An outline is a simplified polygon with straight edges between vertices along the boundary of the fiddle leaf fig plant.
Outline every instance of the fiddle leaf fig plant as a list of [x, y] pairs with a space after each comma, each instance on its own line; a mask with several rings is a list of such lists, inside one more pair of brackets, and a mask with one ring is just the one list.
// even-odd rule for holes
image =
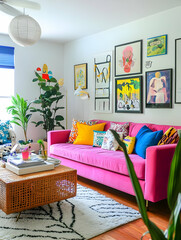
[[60, 106], [59, 105], [60, 100], [65, 96], [60, 92], [60, 88], [58, 82], [55, 78], [52, 77], [51, 79], [47, 80], [43, 79], [36, 71], [35, 73], [36, 77], [32, 81], [37, 83], [40, 89], [40, 94], [38, 99], [33, 101], [34, 104], [38, 105], [38, 107], [32, 107], [31, 112], [38, 112], [42, 118], [42, 120], [37, 122], [33, 121], [32, 123], [34, 123], [36, 127], [41, 126], [43, 126], [43, 128], [46, 132], [46, 133], [51, 130], [54, 130], [55, 127], [58, 126], [64, 129], [64, 127], [61, 123], [64, 119], [65, 118], [61, 115], [57, 114], [58, 109], [59, 110], [64, 109], [64, 107]]
[[25, 141], [26, 142], [22, 141], [25, 143], [29, 142], [27, 139], [27, 130], [29, 121], [32, 115], [29, 111], [30, 111], [30, 104], [26, 103], [28, 102], [22, 98], [17, 94], [16, 97], [12, 96], [11, 103], [12, 101], [12, 105], [8, 107], [7, 108], [8, 113], [12, 115], [12, 119], [10, 122], [15, 124], [21, 127], [22, 127], [24, 133]]
[[167, 197], [168, 203], [171, 213], [170, 219], [169, 220], [168, 229], [164, 232], [155, 225], [148, 217], [148, 216], [142, 191], [138, 179], [134, 170], [133, 164], [127, 152], [126, 146], [120, 139], [118, 134], [114, 130], [110, 130], [119, 144], [123, 149], [127, 165], [128, 170], [132, 183], [136, 196], [136, 198], [141, 215], [144, 222], [147, 227], [150, 234], [152, 240], [177, 240], [181, 239], [181, 137], [178, 143], [172, 160], [169, 177], [168, 186], [168, 193]]

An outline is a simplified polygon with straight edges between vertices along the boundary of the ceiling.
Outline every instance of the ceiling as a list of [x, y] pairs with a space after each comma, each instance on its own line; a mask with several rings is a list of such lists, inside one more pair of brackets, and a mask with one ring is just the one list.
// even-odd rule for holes
[[[176, 7], [181, 5], [181, 0], [131, 0], [127, 1], [123, 0], [36, 0], [33, 2], [38, 2], [41, 6], [41, 10], [26, 9], [25, 13], [36, 19], [39, 23], [42, 30], [42, 34], [41, 38], [44, 39], [62, 43], [80, 38], [89, 35], [115, 27], [150, 15]], [[0, 13], [0, 33], [4, 34], [8, 34], [8, 25], [13, 17], [1, 12]], [[23, 11], [20, 7], [16, 9]]]

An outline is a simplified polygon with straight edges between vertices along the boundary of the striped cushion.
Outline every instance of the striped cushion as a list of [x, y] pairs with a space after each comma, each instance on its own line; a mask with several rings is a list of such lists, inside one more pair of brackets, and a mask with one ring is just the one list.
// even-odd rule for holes
[[172, 127], [168, 129], [163, 135], [161, 139], [158, 143], [158, 145], [170, 144], [177, 143], [179, 139], [178, 133], [176, 129]]

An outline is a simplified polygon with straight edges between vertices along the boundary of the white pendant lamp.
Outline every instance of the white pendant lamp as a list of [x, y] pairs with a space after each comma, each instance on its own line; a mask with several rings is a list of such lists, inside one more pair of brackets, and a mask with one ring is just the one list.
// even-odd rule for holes
[[12, 20], [9, 25], [9, 29], [8, 30], [10, 38], [17, 44], [24, 47], [26, 46], [30, 46], [34, 44], [40, 39], [41, 33], [41, 29], [39, 24], [36, 20], [31, 17], [27, 15], [19, 15], [12, 19]]

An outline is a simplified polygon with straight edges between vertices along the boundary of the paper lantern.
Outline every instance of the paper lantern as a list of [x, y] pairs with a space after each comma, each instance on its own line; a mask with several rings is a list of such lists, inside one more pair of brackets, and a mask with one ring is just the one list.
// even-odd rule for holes
[[10, 38], [17, 44], [21, 46], [30, 46], [37, 42], [40, 38], [41, 34], [41, 30], [40, 26], [36, 20], [31, 17], [27, 15], [19, 15], [12, 19], [12, 20], [9, 25], [9, 29], [8, 30]]

